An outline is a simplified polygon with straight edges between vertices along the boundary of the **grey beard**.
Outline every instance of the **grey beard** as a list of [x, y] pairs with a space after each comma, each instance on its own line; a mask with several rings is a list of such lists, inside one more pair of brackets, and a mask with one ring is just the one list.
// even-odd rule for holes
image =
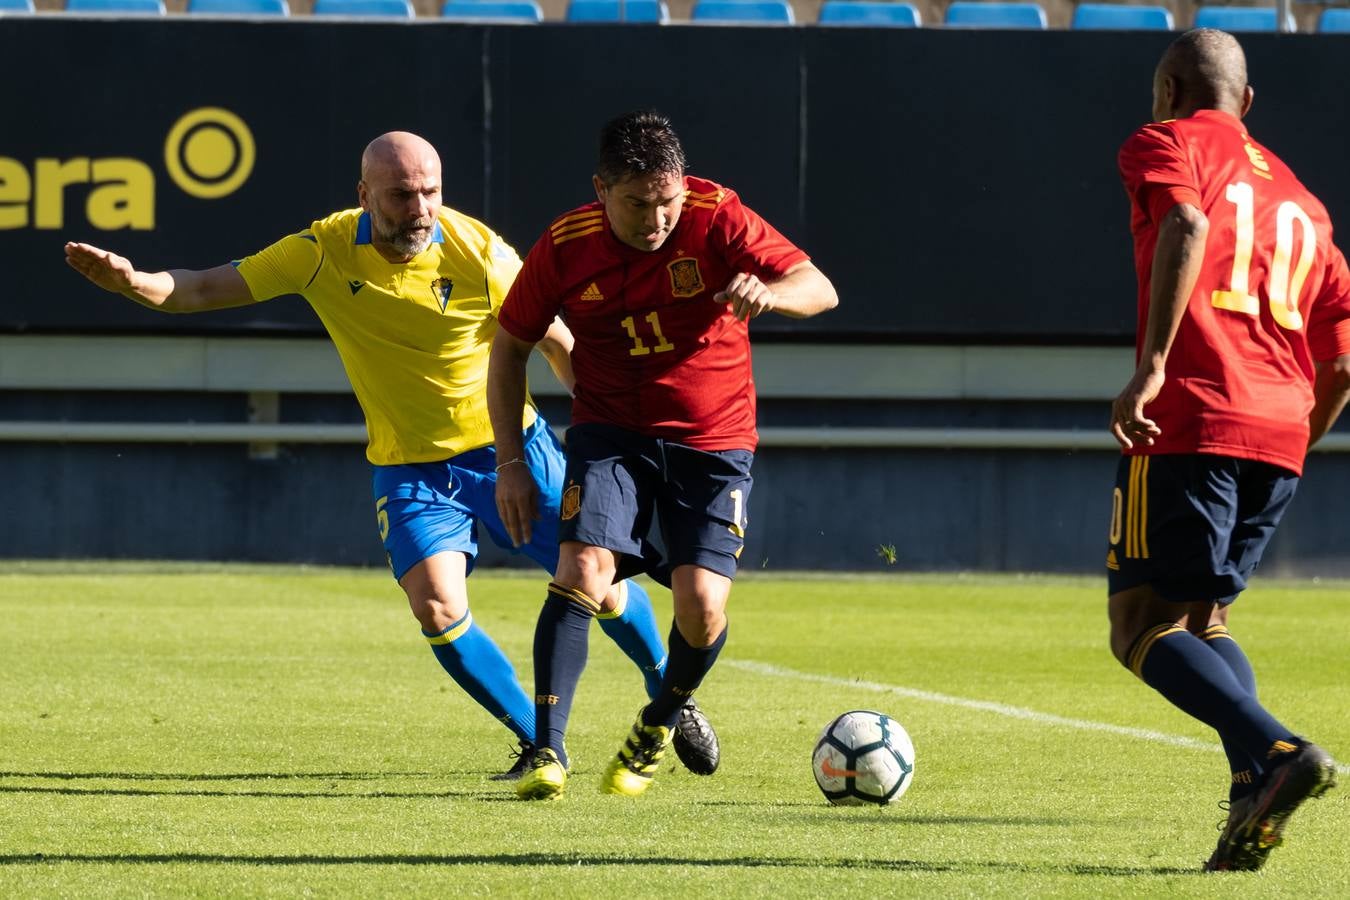
[[428, 247], [431, 241], [431, 236], [429, 232], [419, 238], [414, 238], [400, 234], [389, 235], [387, 242], [401, 254], [410, 257], [418, 255]]

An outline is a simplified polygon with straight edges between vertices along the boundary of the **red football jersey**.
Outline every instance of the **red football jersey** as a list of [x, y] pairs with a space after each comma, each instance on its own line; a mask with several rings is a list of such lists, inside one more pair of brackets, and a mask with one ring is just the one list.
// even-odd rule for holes
[[1210, 453], [1269, 462], [1301, 474], [1313, 401], [1314, 364], [1350, 351], [1350, 277], [1343, 254], [1332, 244], [1332, 228], [1325, 208], [1277, 157], [1250, 138], [1240, 120], [1219, 110], [1201, 110], [1189, 118], [1145, 126], [1126, 141], [1119, 154], [1119, 167], [1132, 204], [1132, 224], [1138, 280], [1138, 341], [1142, 342], [1149, 309], [1149, 287], [1160, 220], [1175, 204], [1188, 203], [1200, 208], [1210, 221], [1202, 267], [1167, 362], [1165, 387], [1144, 412], [1163, 430], [1151, 448], [1137, 442], [1131, 454]]
[[683, 209], [674, 229], [657, 251], [642, 251], [625, 245], [614, 236], [602, 205], [596, 201], [558, 218], [532, 248], [499, 313], [500, 325], [520, 340], [538, 342], [559, 312], [577, 339], [571, 359], [576, 378], [572, 423], [605, 423], [705, 450], [754, 449], [757, 443], [755, 398], [748, 327], [713, 297], [738, 273], [751, 273], [768, 283], [809, 258], [742, 202], [734, 192], [707, 180], [686, 176]]

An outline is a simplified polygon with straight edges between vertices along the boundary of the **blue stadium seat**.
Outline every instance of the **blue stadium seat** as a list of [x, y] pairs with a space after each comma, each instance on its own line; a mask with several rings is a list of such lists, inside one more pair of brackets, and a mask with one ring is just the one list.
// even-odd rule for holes
[[1163, 6], [1141, 6], [1118, 3], [1080, 3], [1076, 8], [1072, 21], [1072, 29], [1110, 30], [1174, 30], [1174, 24], [1171, 12]]
[[976, 2], [972, 0], [957, 0], [947, 8], [944, 24], [958, 27], [1044, 29], [1048, 27], [1044, 10], [1039, 4], [1030, 2]]
[[821, 25], [876, 27], [918, 27], [922, 23], [918, 10], [909, 3], [872, 0], [825, 0], [820, 10], [817, 22]]
[[791, 6], [784, 0], [697, 0], [693, 8], [691, 20], [696, 22], [717, 23], [781, 24], [793, 24], [795, 20]]
[[32, 0], [0, 0], [0, 15], [19, 13], [33, 13], [35, 10]]
[[1277, 32], [1277, 9], [1272, 7], [1203, 6], [1197, 9], [1193, 26], [1219, 29], [1232, 32]]
[[566, 20], [574, 22], [616, 22], [665, 23], [669, 21], [669, 10], [664, 0], [571, 0], [566, 13]]
[[165, 15], [165, 7], [162, 0], [67, 0], [65, 8], [67, 12], [77, 13], [131, 15]]
[[544, 20], [542, 11], [536, 0], [448, 0], [441, 9], [441, 18], [465, 21], [507, 21], [525, 23], [536, 23]]
[[1350, 33], [1350, 9], [1326, 9], [1319, 18], [1317, 31], [1321, 33]]
[[316, 0], [311, 14], [321, 16], [384, 17], [406, 18], [410, 19], [416, 16], [409, 0]]
[[186, 10], [189, 13], [215, 15], [278, 16], [288, 16], [290, 12], [287, 0], [189, 0]]

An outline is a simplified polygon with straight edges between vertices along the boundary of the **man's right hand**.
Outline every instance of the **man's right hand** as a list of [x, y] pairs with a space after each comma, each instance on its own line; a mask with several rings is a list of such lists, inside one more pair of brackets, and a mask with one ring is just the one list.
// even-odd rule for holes
[[135, 293], [132, 286], [135, 270], [129, 259], [91, 245], [75, 242], [67, 242], [65, 246], [66, 262], [73, 268], [97, 286], [111, 292], [122, 294]]
[[1162, 433], [1157, 423], [1144, 415], [1144, 407], [1157, 397], [1165, 381], [1165, 373], [1161, 370], [1141, 367], [1113, 403], [1110, 427], [1111, 432], [1123, 449], [1132, 449], [1136, 440], [1152, 447], [1156, 437]]
[[527, 464], [521, 460], [503, 465], [497, 472], [495, 498], [499, 515], [515, 548], [531, 542], [533, 521], [539, 518], [539, 488]]

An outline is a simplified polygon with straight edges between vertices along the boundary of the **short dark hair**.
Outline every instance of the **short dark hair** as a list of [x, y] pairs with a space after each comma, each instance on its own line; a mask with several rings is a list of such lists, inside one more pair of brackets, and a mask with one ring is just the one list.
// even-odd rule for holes
[[1248, 81], [1245, 55], [1238, 40], [1227, 32], [1209, 28], [1198, 28], [1187, 32], [1176, 38], [1165, 52], [1160, 65], [1162, 71], [1175, 77], [1183, 94], [1202, 108], [1240, 107]]
[[667, 117], [650, 108], [626, 113], [608, 122], [602, 129], [600, 135], [597, 174], [604, 184], [612, 185], [636, 176], [667, 174], [683, 176], [686, 166], [686, 158], [680, 141]]

